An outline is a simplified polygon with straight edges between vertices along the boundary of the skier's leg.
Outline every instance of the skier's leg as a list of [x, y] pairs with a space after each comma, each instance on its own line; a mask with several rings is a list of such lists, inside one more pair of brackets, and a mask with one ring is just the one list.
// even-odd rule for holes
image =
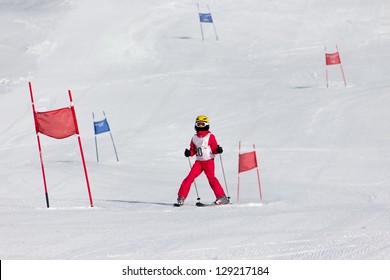
[[225, 193], [219, 181], [215, 176], [215, 168], [214, 159], [210, 159], [212, 160], [202, 161], [202, 163], [203, 169], [211, 187], [217, 199], [223, 196], [225, 196]]
[[197, 177], [200, 175], [203, 170], [202, 171], [202, 167], [199, 161], [195, 161], [195, 162], [186, 178], [182, 181], [182, 183], [178, 192], [178, 196], [181, 197], [183, 197], [185, 199], [187, 197], [190, 190], [192, 184], [196, 178]]

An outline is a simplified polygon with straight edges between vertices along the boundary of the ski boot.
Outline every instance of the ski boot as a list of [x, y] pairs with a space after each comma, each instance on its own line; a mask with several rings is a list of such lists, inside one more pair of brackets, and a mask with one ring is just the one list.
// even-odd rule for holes
[[221, 197], [217, 199], [216, 200], [214, 203], [216, 205], [221, 205], [228, 204], [230, 203], [229, 198], [224, 195], [224, 196]]
[[184, 204], [185, 198], [180, 196], [178, 196], [177, 201], [178, 202], [173, 204], [175, 205], [173, 206], [180, 207]]

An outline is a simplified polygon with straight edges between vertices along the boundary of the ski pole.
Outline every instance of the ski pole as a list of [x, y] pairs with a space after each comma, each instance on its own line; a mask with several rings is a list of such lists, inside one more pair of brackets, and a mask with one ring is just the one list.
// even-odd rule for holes
[[[195, 180], [194, 180], [193, 184], [194, 182], [194, 184], [197, 196], [197, 200], [200, 201], [200, 199], [197, 187]], [[189, 165], [190, 167], [190, 171], [192, 168], [191, 162], [189, 156], [188, 158]]]
[[230, 197], [227, 184], [226, 179], [225, 173], [223, 165], [222, 157], [221, 154], [219, 154], [221, 163], [222, 170], [225, 184], [226, 191], [227, 193], [228, 199], [230, 199]]

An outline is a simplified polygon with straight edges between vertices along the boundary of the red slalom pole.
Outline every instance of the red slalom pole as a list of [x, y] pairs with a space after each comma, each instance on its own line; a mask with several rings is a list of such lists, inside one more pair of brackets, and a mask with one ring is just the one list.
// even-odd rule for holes
[[47, 208], [49, 208], [49, 200], [47, 184], [46, 179], [45, 170], [43, 161], [43, 157], [42, 152], [40, 139], [37, 126], [36, 116], [36, 112], [35, 108], [33, 95], [32, 86], [31, 82], [29, 82], [29, 86], [31, 101], [33, 114], [35, 127], [36, 128], [36, 132], [38, 147], [40, 159], [42, 173], [44, 186], [45, 195]]
[[256, 166], [257, 175], [259, 190], [260, 197], [260, 201], [262, 201], [262, 190], [260, 181], [259, 166], [258, 168], [257, 157], [255, 148], [255, 144], [253, 144], [253, 149], [255, 153], [256, 159], [256, 164], [257, 168]]
[[327, 54], [326, 45], [324, 45], [325, 57], [325, 62], [326, 78], [326, 82], [327, 88], [329, 88], [329, 84], [328, 71], [326, 58]]
[[[341, 61], [341, 58], [339, 58], [340, 60], [340, 67], [344, 83], [345, 87], [347, 87], [346, 79], [345, 76]], [[338, 48], [337, 44], [336, 46], [336, 49], [339, 54]]]
[[86, 181], [89, 198], [90, 202], [90, 206], [92, 207], [94, 206], [93, 203], [92, 195], [90, 187], [85, 159], [81, 141], [81, 136], [80, 138], [79, 130], [76, 117], [75, 108], [74, 110], [72, 95], [70, 90], [68, 90], [69, 97], [71, 105], [71, 108], [75, 124], [74, 122], [74, 124], [76, 129], [77, 135], [80, 151], [81, 156], [82, 160], [85, 177]]

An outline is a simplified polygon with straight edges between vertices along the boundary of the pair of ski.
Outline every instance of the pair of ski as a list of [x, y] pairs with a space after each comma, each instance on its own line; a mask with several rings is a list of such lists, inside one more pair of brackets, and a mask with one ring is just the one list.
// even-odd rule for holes
[[[216, 204], [212, 203], [208, 204], [200, 202], [197, 202], [196, 205], [198, 207], [205, 207], [212, 206], [216, 206]], [[172, 205], [175, 207], [179, 207], [183, 206], [183, 204], [175, 203]]]

